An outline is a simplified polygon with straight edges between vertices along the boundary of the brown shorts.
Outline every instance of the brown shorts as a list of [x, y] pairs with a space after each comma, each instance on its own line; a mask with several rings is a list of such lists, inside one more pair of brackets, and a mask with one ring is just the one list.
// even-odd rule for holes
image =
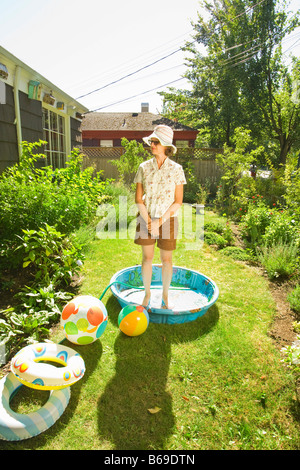
[[142, 217], [138, 214], [137, 222], [135, 238], [134, 243], [145, 246], [148, 245], [154, 245], [157, 240], [158, 248], [169, 251], [176, 250], [176, 240], [178, 232], [178, 221], [177, 217], [172, 217], [167, 220], [160, 226], [159, 231], [159, 236], [156, 238], [152, 237], [148, 230], [145, 222]]

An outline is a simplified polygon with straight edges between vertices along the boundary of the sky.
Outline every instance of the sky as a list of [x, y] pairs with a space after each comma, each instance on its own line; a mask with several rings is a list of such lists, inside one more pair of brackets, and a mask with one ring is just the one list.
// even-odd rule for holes
[[[197, 22], [198, 12], [203, 15], [204, 11], [197, 0], [97, 0], [0, 0], [0, 44], [11, 53], [89, 109], [104, 112], [140, 112], [142, 103], [149, 103], [149, 111], [156, 114], [162, 111], [162, 99], [157, 91], [166, 91], [168, 87], [189, 88], [189, 83], [182, 77], [186, 69], [185, 60], [186, 54], [179, 49], [188, 40], [192, 39], [193, 29], [191, 22]], [[284, 40], [283, 51], [300, 56], [300, 27]], [[299, 0], [291, 0], [290, 9], [295, 12], [299, 5]]]

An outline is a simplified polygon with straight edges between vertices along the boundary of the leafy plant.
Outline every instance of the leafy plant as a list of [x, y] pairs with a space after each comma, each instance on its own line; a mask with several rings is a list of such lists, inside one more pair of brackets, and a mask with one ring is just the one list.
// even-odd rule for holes
[[215, 232], [219, 234], [222, 234], [224, 230], [225, 226], [223, 223], [219, 222], [205, 222], [204, 225], [204, 230], [210, 232]]
[[46, 141], [39, 140], [39, 142], [32, 143], [24, 141], [22, 143], [22, 152], [19, 163], [11, 167], [9, 167], [4, 171], [6, 178], [13, 179], [17, 183], [30, 183], [35, 180], [39, 178], [42, 174], [44, 179], [49, 179], [50, 174], [51, 170], [45, 173], [40, 169], [36, 168], [36, 163], [38, 160], [45, 159], [45, 155], [41, 153], [37, 153], [36, 150], [46, 144]]
[[14, 312], [13, 308], [1, 313], [6, 316], [7, 321], [6, 325], [8, 330], [12, 331], [14, 335], [22, 336], [26, 340], [30, 337], [37, 340], [46, 335], [49, 331], [43, 327], [45, 325], [49, 323], [48, 317], [47, 313], [43, 312], [34, 313], [36, 314], [18, 313]]
[[298, 167], [299, 151], [291, 155], [287, 162], [287, 165], [285, 166], [284, 177], [285, 191], [283, 195], [286, 204], [289, 211], [298, 222], [300, 221], [300, 168]]
[[290, 306], [291, 308], [298, 313], [300, 313], [300, 285], [298, 284], [287, 297], [288, 302], [289, 300]]
[[269, 245], [278, 241], [282, 240], [287, 243], [294, 243], [298, 244], [300, 236], [299, 229], [292, 216], [291, 216], [285, 211], [270, 211], [271, 218], [270, 219], [270, 224], [266, 227], [265, 232], [262, 238], [264, 244]]
[[263, 202], [259, 201], [256, 205], [252, 204], [250, 205], [247, 213], [242, 217], [241, 222], [241, 233], [244, 238], [249, 241], [251, 245], [255, 245], [261, 242], [262, 238], [265, 233], [267, 227], [270, 225], [272, 217], [272, 212]]
[[105, 181], [102, 179], [103, 171], [95, 172], [93, 167], [82, 168], [83, 164], [83, 155], [81, 154], [79, 149], [74, 148], [71, 153], [71, 154], [67, 160], [64, 168], [56, 169], [54, 175], [55, 182], [65, 191], [70, 195], [77, 195], [84, 194], [90, 204], [96, 205], [102, 202], [105, 197], [105, 191], [112, 181], [109, 179]]
[[137, 171], [140, 164], [149, 157], [149, 152], [144, 149], [143, 145], [135, 140], [128, 141], [126, 138], [122, 138], [121, 143], [125, 150], [118, 160], [110, 160], [110, 163], [117, 167], [119, 174], [120, 181], [128, 185], [132, 183], [134, 176]]
[[17, 311], [25, 311], [28, 315], [33, 315], [37, 313], [47, 313], [56, 320], [60, 314], [62, 305], [72, 298], [72, 294], [64, 291], [56, 290], [54, 285], [51, 283], [45, 287], [37, 287], [37, 288], [26, 286], [15, 297], [18, 301]]
[[5, 344], [9, 356], [15, 350], [24, 344], [31, 343], [35, 341], [41, 341], [49, 335], [49, 329], [45, 326], [48, 326], [52, 316], [47, 312], [37, 312], [33, 314], [23, 313], [16, 313], [12, 308], [5, 311], [1, 311], [0, 315], [5, 317], [0, 320], [0, 344]]
[[184, 192], [184, 202], [191, 203], [195, 203], [195, 202], [197, 198], [197, 194], [199, 191], [199, 183], [196, 176], [195, 171], [195, 164], [190, 161], [183, 158], [179, 159], [183, 167], [187, 183]]
[[267, 246], [263, 246], [256, 249], [257, 255], [259, 260], [266, 270], [268, 276], [271, 280], [279, 278], [285, 278], [290, 276], [295, 273], [297, 266], [297, 246], [294, 244], [289, 244], [281, 242], [277, 242]]
[[227, 244], [227, 242], [225, 238], [221, 235], [217, 233], [213, 232], [205, 232], [204, 235], [204, 242], [210, 245], [217, 245], [219, 249], [220, 248], [224, 248]]
[[246, 150], [249, 148], [252, 141], [250, 135], [250, 130], [242, 128], [236, 128], [233, 139], [235, 146], [234, 148], [225, 145], [223, 153], [217, 155], [217, 160], [222, 172], [221, 183], [217, 192], [216, 205], [218, 209], [225, 210], [228, 215], [230, 216], [236, 213], [240, 204], [238, 196], [239, 191], [239, 187], [241, 184], [241, 175], [249, 170], [251, 164], [258, 159], [260, 155], [264, 152], [264, 148], [261, 146], [252, 150]]
[[[257, 3], [249, 15], [249, 3], [241, 0], [229, 3], [225, 2], [203, 2], [203, 12], [198, 14], [197, 22], [193, 24], [194, 29], [193, 40], [187, 40], [184, 50], [188, 53], [188, 67], [186, 76], [191, 86], [185, 90], [172, 88], [165, 92], [160, 93], [164, 98], [164, 115], [181, 123], [201, 130], [202, 141], [208, 140], [209, 145], [216, 147], [226, 142], [231, 147], [234, 129], [241, 126], [251, 129], [256, 143], [277, 142], [276, 165], [284, 164], [290, 148], [299, 143], [299, 100], [293, 83], [299, 83], [299, 60], [295, 56], [288, 65], [282, 47], [282, 40], [299, 25], [299, 14], [292, 15], [288, 14], [287, 7], [289, 3], [276, 1]], [[241, 49], [234, 49], [232, 45], [251, 45], [244, 51], [250, 54], [243, 57]], [[199, 53], [198, 43], [205, 47], [205, 53]], [[257, 44], [263, 44], [263, 49], [255, 50]]]
[[54, 227], [44, 224], [45, 228], [41, 228], [38, 230], [23, 230], [23, 237], [19, 237], [22, 242], [16, 249], [20, 250], [24, 253], [23, 268], [31, 267], [35, 281], [47, 285], [51, 282], [55, 285], [68, 284], [75, 273], [79, 272], [79, 267], [77, 261], [82, 255], [80, 247], [74, 245], [72, 241], [63, 234], [57, 231]]
[[296, 390], [296, 395], [299, 400], [299, 393], [300, 367], [300, 336], [298, 336], [296, 341], [294, 342], [290, 345], [281, 349], [285, 356], [284, 361], [293, 372], [295, 374]]
[[50, 332], [49, 327], [58, 320], [64, 304], [72, 298], [72, 294], [67, 292], [56, 290], [52, 283], [49, 286], [36, 288], [26, 287], [19, 293], [15, 297], [18, 302], [15, 307], [0, 311], [0, 343], [4, 344], [7, 350], [7, 354], [11, 355], [16, 348], [28, 343], [35, 341], [40, 341], [48, 337]]
[[119, 181], [110, 185], [106, 192], [107, 197], [105, 205], [99, 204], [96, 214], [99, 219], [99, 223], [96, 230], [100, 230], [100, 226], [105, 231], [112, 229], [113, 231], [119, 228], [122, 229], [127, 228], [136, 217], [136, 206], [134, 196], [134, 192], [122, 182]]
[[229, 221], [228, 221], [224, 224], [221, 222], [206, 222], [204, 225], [204, 232], [208, 232], [209, 233], [214, 232], [217, 234], [221, 235], [225, 240], [228, 245], [232, 243], [234, 239], [230, 225]]
[[209, 195], [209, 191], [208, 190], [204, 185], [200, 184], [198, 186], [198, 190], [196, 194], [196, 203], [201, 204], [205, 204], [207, 201]]
[[[22, 230], [39, 230], [42, 224], [46, 223], [51, 226], [55, 226], [57, 230], [62, 231], [68, 235], [84, 224], [91, 223], [95, 217], [98, 204], [106, 198], [105, 190], [111, 184], [111, 180], [103, 181], [101, 173], [94, 174], [94, 170], [90, 168], [82, 169], [82, 155], [75, 148], [67, 160], [66, 167], [54, 170], [50, 167], [36, 168], [39, 159], [45, 158], [44, 154], [35, 154], [36, 150], [45, 142], [41, 141], [37, 143], [22, 142], [23, 152], [20, 162], [12, 167], [5, 170], [0, 176], [0, 235], [1, 241], [0, 254], [3, 264], [11, 266], [11, 251], [17, 245], [17, 236], [23, 234]], [[19, 265], [20, 261], [16, 252], [13, 261], [15, 267]]]
[[296, 333], [300, 333], [300, 323], [299, 321], [295, 321], [294, 323], [293, 321], [293, 328]]

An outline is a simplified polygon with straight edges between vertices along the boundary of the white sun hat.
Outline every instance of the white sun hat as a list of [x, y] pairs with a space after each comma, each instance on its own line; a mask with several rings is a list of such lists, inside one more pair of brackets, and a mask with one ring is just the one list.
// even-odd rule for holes
[[161, 144], [162, 145], [168, 147], [172, 147], [174, 151], [175, 154], [177, 150], [177, 149], [173, 144], [173, 131], [171, 127], [164, 125], [159, 125], [154, 128], [154, 129], [153, 133], [149, 136], [148, 137], [144, 137], [143, 140], [147, 145], [150, 145], [150, 142], [152, 138], [154, 138], [158, 139]]

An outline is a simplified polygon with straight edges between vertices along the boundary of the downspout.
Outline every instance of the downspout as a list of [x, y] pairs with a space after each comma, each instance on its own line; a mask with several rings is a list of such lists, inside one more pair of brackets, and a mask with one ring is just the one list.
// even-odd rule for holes
[[69, 161], [71, 152], [71, 127], [70, 129], [71, 123], [71, 119], [70, 115], [66, 113], [65, 122], [65, 127], [66, 145], [66, 161]]
[[15, 115], [15, 121], [17, 134], [18, 152], [19, 156], [19, 160], [21, 159], [22, 151], [22, 137], [21, 116], [20, 110], [19, 93], [19, 83], [21, 71], [21, 67], [20, 66], [16, 66], [15, 76], [14, 81], [14, 93]]
[[69, 161], [70, 159], [72, 149], [71, 138], [71, 116], [73, 116], [73, 114], [75, 107], [71, 101], [71, 103], [67, 105], [67, 110], [65, 122], [66, 126], [65, 130], [66, 140], [66, 161]]

